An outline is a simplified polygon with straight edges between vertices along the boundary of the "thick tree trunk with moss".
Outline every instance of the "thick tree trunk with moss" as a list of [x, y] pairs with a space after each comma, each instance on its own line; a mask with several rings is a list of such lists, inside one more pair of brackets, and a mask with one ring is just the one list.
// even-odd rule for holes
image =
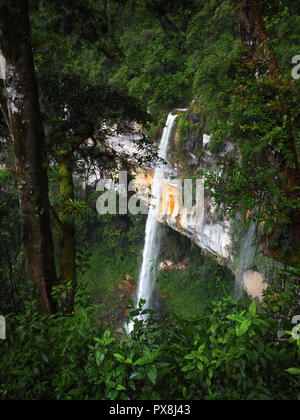
[[234, 0], [236, 7], [238, 18], [238, 29], [241, 37], [253, 57], [260, 54], [264, 60], [264, 64], [274, 73], [278, 73], [278, 65], [273, 51], [269, 44], [268, 36], [266, 30], [263, 20], [261, 2], [261, 0]]
[[[275, 79], [278, 79], [280, 75], [280, 70], [271, 45], [270, 45], [266, 29], [263, 20], [261, 0], [234, 0], [237, 12], [239, 33], [242, 39], [249, 51], [250, 58], [258, 60], [259, 66], [257, 70], [257, 78], [261, 72], [267, 73]], [[283, 263], [295, 266], [300, 267], [300, 214], [298, 210], [291, 209], [289, 215], [291, 223], [284, 227], [280, 225], [280, 222], [275, 226], [272, 234], [265, 238], [264, 251], [266, 255]], [[297, 150], [292, 129], [291, 129], [286, 139], [286, 148], [294, 159], [293, 165], [288, 164], [286, 159], [282, 154], [272, 150], [269, 154], [269, 161], [278, 171], [283, 179], [282, 190], [287, 196], [289, 200], [300, 200], [300, 174]], [[282, 237], [283, 231], [289, 231], [290, 242], [293, 246], [288, 252], [284, 252], [280, 244]], [[276, 247], [273, 247], [274, 242], [280, 245]], [[285, 113], [283, 104], [282, 118]]]
[[44, 150], [44, 134], [41, 119], [38, 93], [31, 47], [29, 18], [28, 13], [28, 2], [24, 0], [6, 1], [0, 0], [0, 47], [6, 60], [6, 77], [3, 92], [7, 104], [8, 122], [14, 145], [14, 152], [16, 172], [18, 183], [23, 242], [24, 246], [27, 274], [30, 280], [34, 282], [39, 289], [41, 305], [45, 313], [52, 313], [54, 309], [54, 304], [51, 298], [52, 285], [56, 282], [56, 276], [52, 235], [50, 224], [48, 197], [48, 183], [46, 161]]
[[74, 301], [74, 291], [76, 288], [76, 253], [75, 232], [74, 221], [69, 204], [70, 204], [70, 200], [74, 200], [74, 190], [72, 166], [72, 161], [70, 156], [66, 155], [59, 158], [59, 187], [62, 206], [60, 214], [60, 224], [62, 236], [61, 265], [60, 263], [61, 271], [61, 282], [66, 283], [71, 282], [72, 286], [72, 291], [69, 291], [68, 296], [68, 306], [73, 307]]

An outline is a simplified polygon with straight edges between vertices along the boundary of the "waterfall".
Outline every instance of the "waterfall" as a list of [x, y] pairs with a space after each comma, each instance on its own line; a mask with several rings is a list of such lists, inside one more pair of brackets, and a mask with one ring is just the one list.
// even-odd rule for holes
[[252, 269], [255, 262], [256, 254], [256, 232], [257, 226], [255, 222], [251, 222], [251, 223], [246, 233], [243, 238], [239, 254], [239, 264], [236, 271], [236, 279], [237, 281], [235, 285], [235, 289], [234, 294], [236, 298], [239, 298], [244, 288], [243, 282], [243, 278], [244, 274], [247, 270]]
[[[136, 298], [137, 307], [141, 299], [146, 300], [146, 303], [144, 309], [152, 307], [153, 294], [156, 282], [156, 266], [160, 245], [160, 237], [158, 227], [158, 219], [161, 191], [161, 185], [164, 178], [165, 169], [163, 165], [155, 167], [154, 173], [154, 177], [151, 190], [151, 197], [149, 211], [145, 231], [145, 240], [143, 254], [143, 259], [140, 273]], [[172, 136], [172, 133], [177, 116], [170, 113], [167, 119], [166, 125], [163, 132], [158, 152], [158, 157], [166, 161], [169, 142]], [[130, 322], [127, 329], [128, 333], [132, 331], [134, 323]]]
[[243, 239], [243, 242], [240, 251], [240, 260], [239, 269], [241, 273], [252, 267], [255, 261], [256, 251], [256, 232], [257, 226], [255, 222], [251, 222], [251, 223]]

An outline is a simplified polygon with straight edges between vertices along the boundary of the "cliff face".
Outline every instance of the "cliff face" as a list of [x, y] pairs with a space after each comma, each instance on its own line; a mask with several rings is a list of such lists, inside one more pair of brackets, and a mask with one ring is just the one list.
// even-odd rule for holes
[[231, 261], [230, 249], [231, 247], [231, 242], [229, 233], [231, 224], [227, 221], [222, 221], [218, 222], [213, 219], [217, 210], [216, 206], [213, 206], [209, 198], [204, 198], [204, 214], [190, 213], [183, 207], [181, 198], [182, 194], [182, 187], [178, 178], [178, 182], [165, 180], [162, 186], [162, 197], [161, 206], [159, 214], [159, 218], [162, 223], [165, 223], [174, 229], [189, 237], [193, 242], [201, 248], [229, 262]]
[[[181, 192], [179, 178], [192, 176], [200, 177], [204, 174], [216, 169], [222, 172], [222, 166], [227, 159], [239, 159], [238, 155], [232, 143], [229, 139], [222, 151], [218, 155], [210, 153], [210, 137], [206, 132], [205, 114], [199, 104], [193, 102], [187, 112], [179, 116], [177, 128], [170, 151], [170, 160], [177, 178], [172, 180], [171, 185], [168, 179], [163, 185], [161, 221], [167, 224], [173, 229], [177, 230], [187, 236], [204, 251], [216, 257], [220, 263], [230, 268], [235, 275], [238, 293], [243, 289], [253, 298], [261, 299], [269, 277], [276, 271], [278, 265], [263, 256], [259, 238], [258, 226], [253, 223], [246, 229], [240, 221], [229, 219], [222, 206], [216, 205], [209, 191], [205, 189], [203, 203], [203, 218], [199, 221], [191, 215], [185, 215], [184, 209], [180, 212], [182, 216], [178, 218], [172, 215], [172, 209], [180, 205]], [[169, 197], [173, 194], [175, 198], [175, 205], [171, 206]], [[174, 185], [179, 185], [174, 193]]]
[[[210, 136], [205, 131], [205, 114], [199, 104], [193, 102], [187, 111], [179, 114], [177, 126], [169, 152], [169, 157], [173, 172], [164, 182], [162, 186], [162, 199], [159, 220], [187, 236], [197, 245], [205, 251], [216, 256], [224, 264], [231, 266], [233, 260], [231, 250], [232, 246], [230, 234], [230, 223], [222, 209], [214, 203], [208, 191], [203, 189], [202, 197], [194, 197], [194, 208], [188, 212], [182, 204], [183, 184], [183, 179], [200, 179], [202, 171], [211, 171], [215, 166], [215, 161], [209, 149]], [[227, 151], [231, 150], [230, 144]], [[201, 206], [202, 212], [198, 211]]]
[[[199, 175], [202, 170], [211, 170], [215, 165], [214, 159], [208, 148], [210, 136], [205, 133], [205, 116], [198, 104], [193, 103], [189, 109], [184, 111], [178, 111], [177, 129], [173, 134], [173, 141], [169, 148], [169, 167], [165, 178], [162, 183], [161, 200], [159, 214], [159, 220], [188, 237], [199, 247], [221, 259], [223, 263], [228, 265], [232, 264], [230, 229], [230, 224], [222, 210], [214, 204], [207, 191], [202, 196], [198, 198], [192, 209], [188, 211], [183, 204], [183, 179], [189, 179], [202, 178]], [[153, 171], [139, 169], [135, 172], [136, 188], [143, 193], [145, 199], [149, 192], [153, 177]], [[231, 151], [232, 147], [228, 145], [227, 150]], [[198, 212], [200, 206], [202, 211]]]
[[[202, 174], [223, 166], [219, 163], [231, 157], [237, 158], [233, 145], [229, 140], [219, 156], [213, 155], [209, 149], [210, 136], [206, 132], [204, 112], [197, 103], [193, 103], [187, 112], [181, 113], [178, 118], [177, 126], [169, 152], [169, 160], [171, 168], [163, 181], [159, 216], [159, 220], [173, 229], [188, 237], [207, 254], [212, 255], [222, 264], [230, 268], [235, 275], [238, 293], [243, 289], [253, 298], [261, 299], [268, 276], [265, 269], [266, 260], [259, 247], [257, 231], [257, 226], [253, 224], [248, 228], [237, 228], [237, 223], [228, 220], [227, 216], [222, 206], [216, 205], [208, 190], [204, 190], [203, 199], [195, 203], [195, 211], [187, 211], [182, 203], [183, 187], [183, 179], [201, 178]], [[149, 174], [140, 172], [136, 179], [137, 184], [151, 185], [151, 178]], [[197, 212], [197, 207], [202, 206], [203, 212]]]
[[[230, 224], [227, 220], [218, 221], [218, 207], [212, 203], [208, 196], [204, 198], [204, 213], [195, 211], [188, 211], [183, 205], [182, 200], [183, 188], [181, 178], [175, 176], [171, 179], [164, 179], [162, 184], [160, 209], [159, 210], [159, 221], [190, 238], [193, 242], [201, 248], [213, 254], [228, 263], [232, 261], [230, 250], [231, 246], [230, 231]], [[136, 176], [136, 188], [141, 191], [146, 191], [150, 188], [153, 176], [151, 171], [137, 171]]]
[[[189, 238], [206, 253], [215, 257], [221, 265], [225, 265], [231, 269], [235, 275], [237, 283], [237, 289], [244, 289], [251, 297], [260, 299], [268, 277], [265, 268], [265, 260], [260, 249], [257, 234], [257, 226], [253, 224], [247, 229], [241, 228], [237, 229], [236, 222], [228, 220], [223, 208], [215, 204], [208, 191], [204, 190], [202, 197], [195, 201], [194, 196], [194, 206], [188, 211], [183, 204], [183, 179], [198, 179], [202, 177], [202, 173], [211, 171], [217, 167], [221, 168], [220, 161], [235, 155], [234, 147], [229, 141], [225, 148], [217, 157], [210, 152], [209, 147], [210, 136], [205, 132], [205, 116], [198, 104], [193, 103], [188, 111], [182, 112], [178, 115], [177, 127], [173, 135], [173, 140], [169, 150], [169, 166], [162, 184], [160, 208], [159, 213], [159, 221]], [[136, 168], [133, 174], [135, 178], [135, 185], [144, 200], [148, 200], [153, 177], [153, 170]], [[198, 212], [199, 207], [203, 210]]]

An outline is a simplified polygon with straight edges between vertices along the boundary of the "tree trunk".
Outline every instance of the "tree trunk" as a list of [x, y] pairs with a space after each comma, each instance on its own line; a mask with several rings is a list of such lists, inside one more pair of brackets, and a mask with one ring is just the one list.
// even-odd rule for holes
[[74, 199], [74, 189], [72, 171], [72, 163], [70, 157], [67, 155], [60, 159], [59, 168], [59, 183], [60, 195], [62, 202], [62, 209], [60, 218], [61, 222], [62, 240], [61, 269], [61, 282], [64, 283], [71, 282], [73, 290], [68, 293], [68, 306], [72, 309], [74, 301], [74, 292], [76, 288], [76, 255], [75, 230], [73, 217], [68, 206], [68, 202]]
[[[258, 60], [260, 65], [257, 74], [257, 78], [261, 72], [266, 72], [275, 79], [279, 78], [280, 72], [278, 64], [273, 50], [270, 44], [264, 23], [262, 13], [261, 0], [234, 0], [236, 7], [238, 19], [238, 27], [240, 35], [242, 39], [249, 51], [250, 58]], [[300, 215], [298, 210], [291, 210], [289, 214], [291, 223], [285, 227], [285, 231], [289, 231], [290, 240], [294, 247], [285, 253], [280, 245], [282, 233], [282, 227], [279, 222], [275, 227], [272, 234], [265, 239], [264, 248], [264, 254], [283, 263], [300, 267]], [[293, 167], [287, 164], [286, 158], [278, 152], [270, 151], [269, 158], [270, 163], [276, 168], [283, 178], [282, 189], [290, 200], [300, 200], [300, 194], [299, 188], [300, 184], [300, 175], [298, 157], [292, 127], [286, 139], [286, 148], [294, 158], [294, 163]], [[280, 246], [270, 248], [271, 243], [276, 243]], [[283, 110], [282, 118], [285, 112]]]
[[266, 30], [263, 20], [261, 4], [261, 0], [235, 0], [238, 19], [238, 30], [243, 41], [249, 50], [251, 56], [254, 57], [261, 52], [264, 59], [264, 64], [274, 73], [278, 73], [278, 64], [273, 51], [269, 44], [268, 36]]
[[9, 129], [14, 143], [14, 154], [19, 193], [22, 233], [25, 255], [27, 274], [30, 280], [35, 283], [39, 290], [41, 303], [44, 313], [52, 313], [54, 309], [54, 304], [51, 298], [52, 285], [56, 282], [56, 277], [53, 242], [50, 221], [48, 198], [48, 182], [46, 161], [44, 149], [44, 134], [41, 120], [39, 98], [36, 80], [31, 46], [28, 1], [24, 0], [0, 0], [0, 47], [6, 60], [6, 78], [3, 91], [7, 104]]

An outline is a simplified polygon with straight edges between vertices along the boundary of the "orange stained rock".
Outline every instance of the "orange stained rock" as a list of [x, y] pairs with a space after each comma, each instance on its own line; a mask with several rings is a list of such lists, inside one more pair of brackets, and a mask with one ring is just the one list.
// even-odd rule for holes
[[251, 215], [251, 211], [249, 209], [246, 213], [246, 220], [248, 220]]
[[173, 194], [171, 194], [169, 198], [170, 200], [169, 208], [171, 216], [173, 214], [175, 205], [175, 199]]

